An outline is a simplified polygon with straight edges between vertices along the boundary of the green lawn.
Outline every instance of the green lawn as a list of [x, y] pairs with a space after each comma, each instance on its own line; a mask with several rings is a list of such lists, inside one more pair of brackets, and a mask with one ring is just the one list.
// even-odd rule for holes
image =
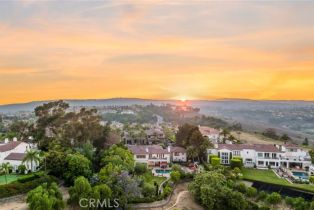
[[[14, 174], [11, 174], [7, 175], [7, 182], [9, 183], [15, 181], [19, 178], [20, 178], [24, 176], [28, 176], [26, 175], [20, 175]], [[5, 177], [6, 176], [2, 175], [0, 177], [0, 185], [6, 184]]]
[[153, 176], [151, 171], [150, 170], [148, 171], [144, 174], [140, 176], [146, 183], [149, 183], [153, 185], [155, 181], [156, 182], [157, 182], [159, 186], [165, 179], [166, 181], [166, 178], [164, 177], [159, 177]]
[[242, 171], [243, 175], [243, 179], [253, 181], [259, 181], [267, 183], [275, 184], [285, 186], [294, 188], [306, 191], [314, 192], [314, 186], [307, 184], [292, 184], [287, 181], [287, 180], [280, 178], [271, 170], [251, 169], [247, 168], [243, 168]]

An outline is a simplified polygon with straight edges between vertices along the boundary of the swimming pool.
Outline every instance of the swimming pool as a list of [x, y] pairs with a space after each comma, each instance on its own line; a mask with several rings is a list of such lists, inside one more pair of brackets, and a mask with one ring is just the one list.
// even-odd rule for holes
[[167, 174], [171, 173], [171, 170], [165, 169], [156, 169], [156, 173], [161, 174]]
[[293, 171], [292, 174], [297, 177], [301, 179], [309, 179], [308, 174], [305, 172], [303, 172]]

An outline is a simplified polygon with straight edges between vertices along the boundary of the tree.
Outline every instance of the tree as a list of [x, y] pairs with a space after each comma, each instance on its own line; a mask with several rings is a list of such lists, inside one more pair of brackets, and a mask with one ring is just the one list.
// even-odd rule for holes
[[262, 134], [267, 137], [274, 139], [279, 139], [279, 135], [278, 137], [276, 130], [273, 128], [267, 128]]
[[26, 168], [27, 167], [23, 164], [22, 164], [18, 166], [18, 173], [21, 174], [25, 174]]
[[172, 171], [170, 174], [171, 180], [174, 182], [178, 182], [180, 180], [181, 176], [179, 171]]
[[133, 154], [127, 149], [124, 148], [120, 146], [114, 145], [107, 150], [103, 153], [101, 161], [101, 165], [104, 166], [108, 164], [109, 163], [111, 163], [115, 165], [120, 165], [124, 170], [129, 171], [133, 171], [135, 163]]
[[12, 167], [10, 164], [11, 163], [2, 163], [1, 168], [0, 166], [0, 171], [2, 175], [3, 173], [5, 177], [5, 181], [7, 185], [7, 175], [9, 174]]
[[69, 184], [73, 183], [73, 181], [77, 178], [75, 177], [83, 176], [88, 178], [92, 175], [91, 166], [91, 161], [82, 155], [77, 153], [78, 154], [69, 154], [66, 158], [66, 171], [64, 174], [65, 181]]
[[66, 153], [59, 147], [57, 146], [49, 150], [45, 157], [46, 161], [46, 165], [47, 169], [49, 172], [49, 174], [59, 177], [62, 177], [66, 169]]
[[280, 203], [281, 201], [281, 195], [278, 193], [274, 192], [272, 193], [266, 197], [266, 201], [270, 204], [274, 205]]
[[30, 210], [59, 210], [64, 209], [64, 202], [62, 197], [62, 193], [60, 192], [56, 183], [51, 183], [50, 187], [47, 183], [44, 183], [28, 193], [27, 196], [26, 203], [27, 201]]
[[93, 197], [100, 200], [106, 200], [110, 198], [111, 198], [112, 194], [112, 191], [108, 185], [104, 184], [99, 184], [101, 185], [98, 185], [94, 187], [93, 187], [92, 191], [93, 193]]
[[308, 138], [305, 138], [303, 144], [303, 145], [308, 146], [309, 145], [309, 141]]
[[227, 138], [229, 134], [230, 136], [230, 131], [226, 128], [224, 128], [220, 134], [221, 135], [223, 136], [223, 143], [225, 144], [227, 139], [229, 138]]
[[70, 186], [69, 193], [70, 197], [68, 202], [75, 205], [78, 205], [81, 198], [89, 198], [90, 194], [92, 191], [91, 185], [90, 184], [86, 178], [82, 176], [80, 176], [75, 179], [74, 184], [71, 188]]
[[287, 134], [283, 134], [280, 138], [280, 140], [284, 141], [285, 142], [291, 140], [291, 139]]
[[9, 127], [9, 132], [11, 132], [15, 134], [17, 138], [17, 139], [22, 140], [27, 140], [30, 135], [31, 137], [32, 125], [31, 124], [25, 121], [14, 121]]
[[145, 173], [147, 170], [147, 164], [141, 163], [136, 163], [134, 170], [137, 175], [141, 175]]
[[23, 159], [22, 163], [26, 163], [30, 162], [31, 166], [31, 171], [34, 171], [33, 165], [35, 162], [35, 164], [39, 163], [40, 159], [41, 160], [39, 156], [39, 152], [37, 150], [31, 149], [29, 150], [27, 150], [25, 157]]

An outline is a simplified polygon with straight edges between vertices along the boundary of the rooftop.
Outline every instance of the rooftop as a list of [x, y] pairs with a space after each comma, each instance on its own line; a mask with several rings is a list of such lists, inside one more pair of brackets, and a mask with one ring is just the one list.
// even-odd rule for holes
[[0, 146], [0, 152], [4, 152], [9, 151], [15, 149], [18, 145], [22, 143], [21, 141], [12, 141], [8, 143]]
[[271, 144], [218, 144], [218, 149], [238, 150], [240, 150], [249, 149], [261, 152], [280, 152], [280, 151], [275, 145]]
[[6, 158], [5, 156], [4, 160], [17, 160], [22, 161], [24, 158], [26, 154], [24, 153], [10, 153]]

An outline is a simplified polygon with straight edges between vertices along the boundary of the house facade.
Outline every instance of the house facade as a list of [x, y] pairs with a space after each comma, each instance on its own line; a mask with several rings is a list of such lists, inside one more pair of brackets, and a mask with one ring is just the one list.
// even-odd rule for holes
[[31, 166], [32, 164], [29, 162], [24, 162], [23, 164], [23, 160], [26, 154], [27, 150], [35, 148], [36, 147], [32, 144], [26, 143], [27, 142], [17, 141], [15, 138], [13, 141], [9, 141], [6, 139], [4, 143], [0, 145], [0, 165], [3, 163], [10, 163], [14, 172], [17, 170], [19, 165], [25, 165], [27, 170], [35, 171], [38, 167], [38, 163], [33, 162], [33, 169]]
[[311, 160], [309, 154], [305, 151], [295, 145], [283, 145], [261, 144], [216, 144], [214, 149], [208, 149], [208, 155], [212, 154], [220, 156], [221, 164], [225, 165], [229, 165], [232, 157], [241, 157], [243, 161], [243, 166], [246, 167], [268, 168], [268, 167], [273, 168], [285, 167], [286, 168], [294, 168], [307, 169], [311, 164]]
[[211, 142], [216, 143], [218, 143], [220, 139], [220, 133], [218, 129], [217, 131], [217, 129], [205, 126], [198, 126], [200, 131], [203, 136], [204, 137], [208, 138]]
[[187, 161], [185, 149], [180, 147], [170, 147], [170, 146], [165, 149], [158, 145], [128, 145], [128, 149], [134, 154], [134, 159], [136, 163], [144, 163], [148, 165], [146, 166], [153, 167], [167, 167], [169, 163], [174, 162], [185, 162]]

